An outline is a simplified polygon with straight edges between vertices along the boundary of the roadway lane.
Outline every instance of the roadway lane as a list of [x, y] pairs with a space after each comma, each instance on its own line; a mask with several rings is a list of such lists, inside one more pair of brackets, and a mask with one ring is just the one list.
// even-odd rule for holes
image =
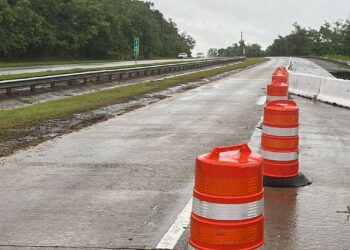
[[308, 74], [320, 76], [325, 77], [327, 77], [336, 78], [324, 68], [323, 68], [314, 62], [308, 59], [303, 58], [293, 57], [292, 59], [291, 70], [298, 73]]
[[[118, 61], [114, 62], [92, 63], [73, 64], [57, 65], [45, 65], [41, 66], [23, 67], [8, 67], [0, 68], [0, 75], [30, 73], [48, 71], [65, 70], [78, 69], [76, 68], [82, 69], [103, 68], [110, 67], [131, 66], [135, 66], [135, 61]], [[143, 64], [158, 64], [170, 62], [186, 62], [190, 60], [187, 59], [165, 59], [161, 60], [142, 60], [138, 61], [138, 65]], [[191, 59], [190, 61], [195, 60], [200, 60], [198, 59]]]
[[[311, 186], [299, 188], [265, 188], [265, 227], [266, 249], [287, 250], [317, 250], [321, 249], [348, 250], [350, 245], [350, 231], [349, 222], [350, 212], [349, 208], [350, 194], [350, 184], [349, 180], [350, 170], [350, 129], [349, 125], [350, 117], [350, 110], [296, 96], [292, 96], [300, 108], [300, 153], [299, 158], [300, 170], [314, 180]], [[256, 150], [260, 144], [261, 131], [257, 128], [251, 140], [251, 147]]]
[[45, 247], [59, 246], [63, 247], [133, 248], [155, 247], [192, 196], [194, 159], [199, 154], [208, 152], [212, 146], [238, 143], [249, 140], [261, 115], [262, 107], [256, 104], [257, 100], [264, 95], [264, 87], [269, 80], [275, 67], [288, 64], [288, 58], [274, 58], [268, 62], [225, 79], [215, 82], [95, 125], [77, 132], [69, 134], [5, 158], [0, 159], [0, 239], [0, 246], [38, 246]]

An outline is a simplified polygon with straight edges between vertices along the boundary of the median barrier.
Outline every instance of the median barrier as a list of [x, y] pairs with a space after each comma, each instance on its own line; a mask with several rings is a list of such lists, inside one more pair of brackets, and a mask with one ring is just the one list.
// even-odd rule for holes
[[318, 100], [329, 103], [334, 104], [341, 106], [350, 108], [350, 81], [348, 80], [336, 79], [328, 78], [322, 80], [320, 91], [317, 97]]
[[320, 91], [321, 84], [322, 80], [322, 78], [317, 76], [304, 74], [301, 73], [289, 72], [289, 91], [290, 93], [310, 98], [316, 99]]

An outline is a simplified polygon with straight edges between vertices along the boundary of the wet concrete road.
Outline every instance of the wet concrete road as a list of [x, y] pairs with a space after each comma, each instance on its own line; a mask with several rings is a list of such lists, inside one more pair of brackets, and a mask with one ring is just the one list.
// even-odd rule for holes
[[248, 141], [261, 115], [261, 107], [255, 103], [264, 93], [263, 88], [275, 67], [286, 64], [289, 60], [277, 58], [254, 68], [240, 73], [234, 76], [184, 93], [68, 135], [63, 136], [30, 149], [0, 160], [0, 240], [0, 246], [39, 246], [118, 248], [143, 248], [156, 246], [190, 198], [193, 181], [193, 165], [195, 156], [208, 151], [213, 146]]
[[[40, 145], [0, 160], [0, 249], [23, 249], [27, 247], [51, 249], [68, 248], [114, 248], [121, 249], [155, 247], [190, 199], [192, 194], [194, 159], [196, 155], [207, 152], [212, 146], [249, 141], [262, 114], [262, 107], [256, 103], [264, 93], [264, 88], [270, 77], [274, 67], [287, 64], [288, 59], [274, 58], [271, 61], [233, 76], [187, 92]], [[350, 110], [308, 100], [296, 98], [301, 110], [301, 170], [315, 180], [312, 186], [298, 189], [265, 189], [266, 249], [288, 250], [311, 249], [350, 249], [350, 223], [346, 210], [350, 203], [350, 168], [348, 163], [350, 159]], [[186, 249], [187, 231], [175, 249]], [[253, 136], [253, 142], [258, 140], [258, 136]]]
[[[267, 249], [285, 249], [289, 250], [301, 249], [309, 250], [326, 249], [337, 250], [350, 249], [350, 224], [348, 206], [350, 206], [350, 184], [349, 180], [350, 172], [350, 129], [349, 125], [350, 119], [350, 110], [293, 96], [300, 109], [300, 170], [313, 179], [313, 184], [308, 187], [293, 189], [265, 188], [265, 227]], [[253, 139], [256, 145], [259, 141], [259, 137]]]
[[[30, 73], [48, 71], [64, 70], [77, 69], [77, 68], [81, 69], [104, 68], [108, 67], [131, 66], [135, 65], [135, 61], [118, 61], [116, 62], [91, 63], [76, 64], [54, 65], [37, 66], [29, 67], [12, 67], [0, 68], [0, 75]], [[161, 60], [144, 60], [138, 61], [138, 64], [149, 64], [164, 63], [177, 61], [180, 62], [184, 61], [188, 61], [188, 59], [163, 59]], [[190, 60], [196, 60], [195, 58]]]
[[[300, 141], [301, 145], [300, 162], [300, 170], [313, 179], [313, 184], [307, 187], [286, 189], [280, 188], [265, 188], [265, 249], [271, 250], [317, 250], [321, 249], [334, 250], [350, 250], [350, 213], [348, 206], [350, 206], [350, 184], [349, 180], [350, 172], [350, 109], [342, 108], [298, 97], [292, 96], [300, 108]], [[299, 70], [315, 74], [321, 70], [304, 60], [297, 61]], [[251, 148], [257, 151], [260, 143], [261, 130], [256, 128], [250, 142]], [[176, 246], [174, 250], [186, 250], [189, 231], [188, 228]]]

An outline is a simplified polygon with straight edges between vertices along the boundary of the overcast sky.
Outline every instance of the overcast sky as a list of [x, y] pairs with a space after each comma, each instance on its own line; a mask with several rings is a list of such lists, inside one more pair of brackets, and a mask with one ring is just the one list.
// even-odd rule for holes
[[194, 52], [205, 52], [212, 47], [220, 48], [229, 46], [234, 42], [239, 40], [241, 30], [244, 30], [244, 40], [248, 43], [259, 43], [264, 48], [271, 44], [278, 35], [284, 35], [289, 34], [292, 29], [292, 24], [296, 22], [305, 27], [317, 28], [323, 24], [325, 20], [332, 22], [350, 17], [350, 0], [246, 0], [148, 0], [155, 3], [155, 9], [159, 9], [167, 18], [172, 18], [177, 24], [180, 30], [187, 32], [196, 39], [197, 45]]

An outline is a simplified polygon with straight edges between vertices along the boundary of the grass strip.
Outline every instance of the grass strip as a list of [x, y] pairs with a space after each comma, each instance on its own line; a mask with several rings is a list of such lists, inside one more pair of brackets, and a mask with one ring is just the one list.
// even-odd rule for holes
[[326, 55], [327, 58], [338, 60], [346, 61], [350, 61], [350, 56], [338, 55]]
[[65, 98], [13, 109], [0, 111], [0, 136], [5, 137], [19, 129], [23, 130], [50, 120], [67, 118], [74, 114], [97, 109], [106, 106], [123, 102], [150, 92], [159, 91], [171, 87], [189, 82], [196, 81], [234, 70], [241, 69], [268, 60], [264, 58], [250, 58], [241, 63], [203, 71], [191, 73], [149, 83], [142, 83], [98, 91], [97, 92], [70, 97]]

